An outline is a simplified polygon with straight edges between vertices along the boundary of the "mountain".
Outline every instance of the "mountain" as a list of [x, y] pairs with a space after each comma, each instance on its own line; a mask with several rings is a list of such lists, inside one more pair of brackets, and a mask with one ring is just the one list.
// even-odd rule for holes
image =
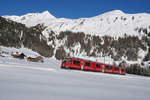
[[148, 28], [149, 31], [150, 29], [150, 14], [143, 13], [139, 14], [126, 14], [123, 12], [119, 10], [115, 10], [90, 18], [86, 18], [72, 19], [60, 18], [56, 18], [47, 11], [46, 11], [42, 13], [37, 13], [29, 14], [21, 16], [4, 16], [4, 17], [20, 23], [24, 24], [29, 27], [34, 26], [38, 24], [44, 24], [46, 27], [47, 25], [46, 32], [44, 31], [45, 35], [48, 32], [53, 31], [58, 33], [62, 31], [82, 32], [83, 32], [86, 34], [95, 34], [101, 36], [102, 36], [106, 35], [115, 37], [120, 36], [124, 36], [125, 32], [128, 35], [141, 35], [136, 31], [134, 31], [138, 28]]
[[[137, 14], [126, 14], [119, 10], [114, 10], [94, 17], [88, 18], [71, 19], [63, 18], [57, 18], [55, 17], [47, 11], [40, 13], [32, 13], [21, 16], [2, 16], [4, 22], [0, 23], [0, 25], [4, 23], [8, 23], [8, 26], [14, 26], [12, 27], [7, 27], [5, 30], [5, 25], [1, 30], [1, 34], [7, 33], [7, 35], [1, 35], [1, 37], [6, 40], [5, 38], [10, 35], [10, 40], [6, 41], [0, 41], [2, 45], [10, 43], [10, 45], [12, 40], [11, 36], [15, 33], [19, 34], [19, 36], [15, 34], [15, 37], [19, 38], [22, 29], [24, 34], [31, 35], [29, 42], [27, 37], [22, 36], [22, 39], [26, 39], [23, 44], [19, 44], [21, 42], [15, 42], [21, 46], [25, 46], [26, 42], [28, 45], [27, 47], [36, 51], [42, 55], [49, 57], [53, 57], [60, 60], [67, 56], [80, 57], [86, 58], [109, 64], [115, 64], [119, 65], [123, 62], [126, 62], [126, 66], [133, 66], [128, 70], [131, 74], [133, 69], [138, 73], [143, 73], [143, 69], [139, 71], [139, 66], [149, 68], [148, 61], [150, 61], [150, 48], [149, 50], [150, 42], [150, 14], [143, 13]], [[16, 32], [16, 29], [18, 24], [24, 27]], [[43, 39], [43, 42], [40, 41], [42, 35]], [[29, 43], [37, 43], [34, 45]], [[10, 23], [16, 23], [15, 25]], [[4, 46], [10, 46], [9, 44]]]
[[47, 43], [46, 39], [43, 35], [41, 31], [43, 30], [42, 26], [41, 25], [37, 25], [33, 27], [27, 28], [29, 27], [27, 27], [23, 24], [19, 23], [9, 20], [6, 19], [2, 17], [0, 17], [0, 46], [13, 47], [17, 48], [21, 48], [23, 47], [32, 49], [33, 51], [37, 51], [39, 53], [44, 56], [50, 56], [53, 54], [49, 53], [45, 53], [48, 52], [52, 49], [49, 48], [51, 47], [47, 45]]
[[14, 21], [17, 22], [24, 24], [25, 24], [30, 27], [30, 26], [34, 26], [41, 23], [46, 22], [49, 20], [57, 19], [47, 11], [46, 11], [42, 13], [31, 13], [21, 16], [3, 16], [6, 18]]

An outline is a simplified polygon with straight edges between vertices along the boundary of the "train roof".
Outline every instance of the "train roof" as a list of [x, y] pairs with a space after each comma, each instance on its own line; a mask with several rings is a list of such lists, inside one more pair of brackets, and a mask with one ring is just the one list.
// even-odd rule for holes
[[67, 57], [69, 58], [78, 59], [86, 61], [90, 61], [93, 62], [93, 61], [81, 58], [77, 57]]

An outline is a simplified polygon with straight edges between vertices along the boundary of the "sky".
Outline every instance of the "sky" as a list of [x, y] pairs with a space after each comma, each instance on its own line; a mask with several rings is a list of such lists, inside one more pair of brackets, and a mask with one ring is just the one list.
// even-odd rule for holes
[[116, 10], [122, 10], [123, 12], [132, 14], [137, 13], [150, 13], [150, 0], [1, 0], [0, 3], [0, 16], [5, 15], [23, 15], [27, 13], [39, 12], [48, 11], [54, 16], [58, 18], [63, 18], [61, 17], [67, 18], [71, 18], [73, 19], [87, 17], [91, 17], [96, 16], [109, 11]]

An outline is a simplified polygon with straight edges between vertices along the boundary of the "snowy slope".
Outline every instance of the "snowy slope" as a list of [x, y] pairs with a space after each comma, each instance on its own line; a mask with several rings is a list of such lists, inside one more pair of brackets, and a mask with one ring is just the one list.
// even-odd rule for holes
[[41, 13], [31, 13], [21, 16], [5, 16], [5, 18], [7, 18], [11, 20], [25, 24], [28, 26], [34, 26], [41, 23], [46, 22], [49, 20], [52, 20], [57, 19], [47, 11], [45, 11]]
[[115, 10], [90, 18], [71, 19], [63, 18], [56, 18], [47, 11], [42, 13], [37, 13], [29, 14], [21, 16], [3, 16], [6, 18], [22, 23], [29, 27], [38, 24], [43, 24], [47, 27], [43, 33], [44, 34], [47, 36], [48, 36], [47, 34], [52, 30], [59, 34], [60, 31], [64, 31], [69, 30], [75, 32], [83, 32], [89, 34], [96, 34], [101, 36], [105, 35], [116, 36], [122, 36], [126, 33], [128, 35], [140, 35], [134, 30], [137, 28], [148, 28], [150, 25], [150, 14], [143, 13], [137, 14], [126, 14], [123, 12], [119, 10]]
[[1, 47], [1, 51], [9, 52], [8, 53], [8, 55], [3, 55], [6, 57], [0, 57], [0, 100], [55, 100], [101, 100], [109, 100], [107, 99], [116, 100], [149, 100], [150, 96], [149, 94], [150, 92], [150, 78], [148, 77], [132, 75], [126, 74], [128, 75], [120, 75], [110, 74], [95, 72], [90, 72], [75, 70], [68, 70], [60, 69], [61, 61], [59, 61], [53, 58], [46, 58], [44, 59], [44, 63], [34, 62], [29, 62], [23, 59], [23, 60], [16, 59], [9, 56], [11, 52], [16, 52], [16, 51], [25, 53], [26, 55], [35, 56], [39, 55], [38, 53], [34, 52], [29, 49], [23, 48], [19, 49], [11, 48]]
[[[31, 62], [21, 63], [24, 61], [17, 61], [14, 63], [7, 63], [10, 61], [6, 59], [8, 58], [1, 58], [0, 56], [0, 59], [5, 59], [6, 62], [0, 62], [0, 100], [50, 100], [85, 100], [110, 100], [108, 99], [115, 100], [149, 100], [150, 96], [149, 94], [150, 90], [150, 78], [141, 76], [132, 75], [128, 75], [128, 74], [124, 76], [120, 75], [107, 74], [101, 73], [91, 72], [87, 72], [72, 70], [64, 70], [60, 69], [60, 62], [54, 59], [48, 59], [50, 60], [46, 63], [29, 63]], [[11, 60], [15, 61], [15, 58]]]

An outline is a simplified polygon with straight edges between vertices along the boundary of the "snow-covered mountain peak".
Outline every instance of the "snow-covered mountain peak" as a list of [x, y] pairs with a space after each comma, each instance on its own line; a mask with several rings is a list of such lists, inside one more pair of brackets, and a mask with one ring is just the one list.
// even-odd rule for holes
[[114, 11], [110, 11], [99, 15], [91, 18], [93, 19], [97, 19], [98, 17], [98, 19], [101, 18], [105, 19], [106, 18], [113, 18], [120, 17], [128, 15], [127, 14], [120, 10], [112, 10]]
[[107, 15], [105, 16], [112, 15], [125, 15], [125, 13], [123, 11], [119, 10], [112, 10], [114, 11], [110, 11], [106, 13], [102, 14], [103, 15]]
[[42, 16], [47, 17], [53, 19], [57, 18], [56, 17], [52, 15], [49, 11], [45, 11], [41, 13]]
[[32, 26], [34, 26], [38, 24], [43, 24], [51, 20], [57, 19], [50, 13], [51, 12], [45, 11], [41, 13], [29, 13], [22, 16], [2, 16], [4, 17], [11, 20], [21, 23], [22, 23], [29, 27]]
[[150, 14], [143, 13], [133, 14], [127, 14], [120, 10], [112, 10], [114, 11], [107, 12], [103, 14], [90, 18], [71, 19], [63, 18], [56, 18], [51, 14], [47, 11], [45, 11], [41, 13], [32, 13], [21, 16], [5, 16], [3, 17], [8, 18], [14, 21], [24, 24], [28, 27], [34, 26], [38, 24], [43, 24], [48, 27], [44, 30], [43, 34], [47, 34], [49, 37], [48, 33], [52, 31], [54, 31], [57, 33], [61, 32], [62, 31], [66, 31], [68, 30], [74, 32], [83, 32], [87, 34], [96, 34], [102, 36], [107, 35], [115, 37], [118, 36], [124, 36], [125, 33], [129, 35], [138, 35], [138, 32], [134, 30], [141, 27], [143, 28], [145, 28], [150, 26]]

